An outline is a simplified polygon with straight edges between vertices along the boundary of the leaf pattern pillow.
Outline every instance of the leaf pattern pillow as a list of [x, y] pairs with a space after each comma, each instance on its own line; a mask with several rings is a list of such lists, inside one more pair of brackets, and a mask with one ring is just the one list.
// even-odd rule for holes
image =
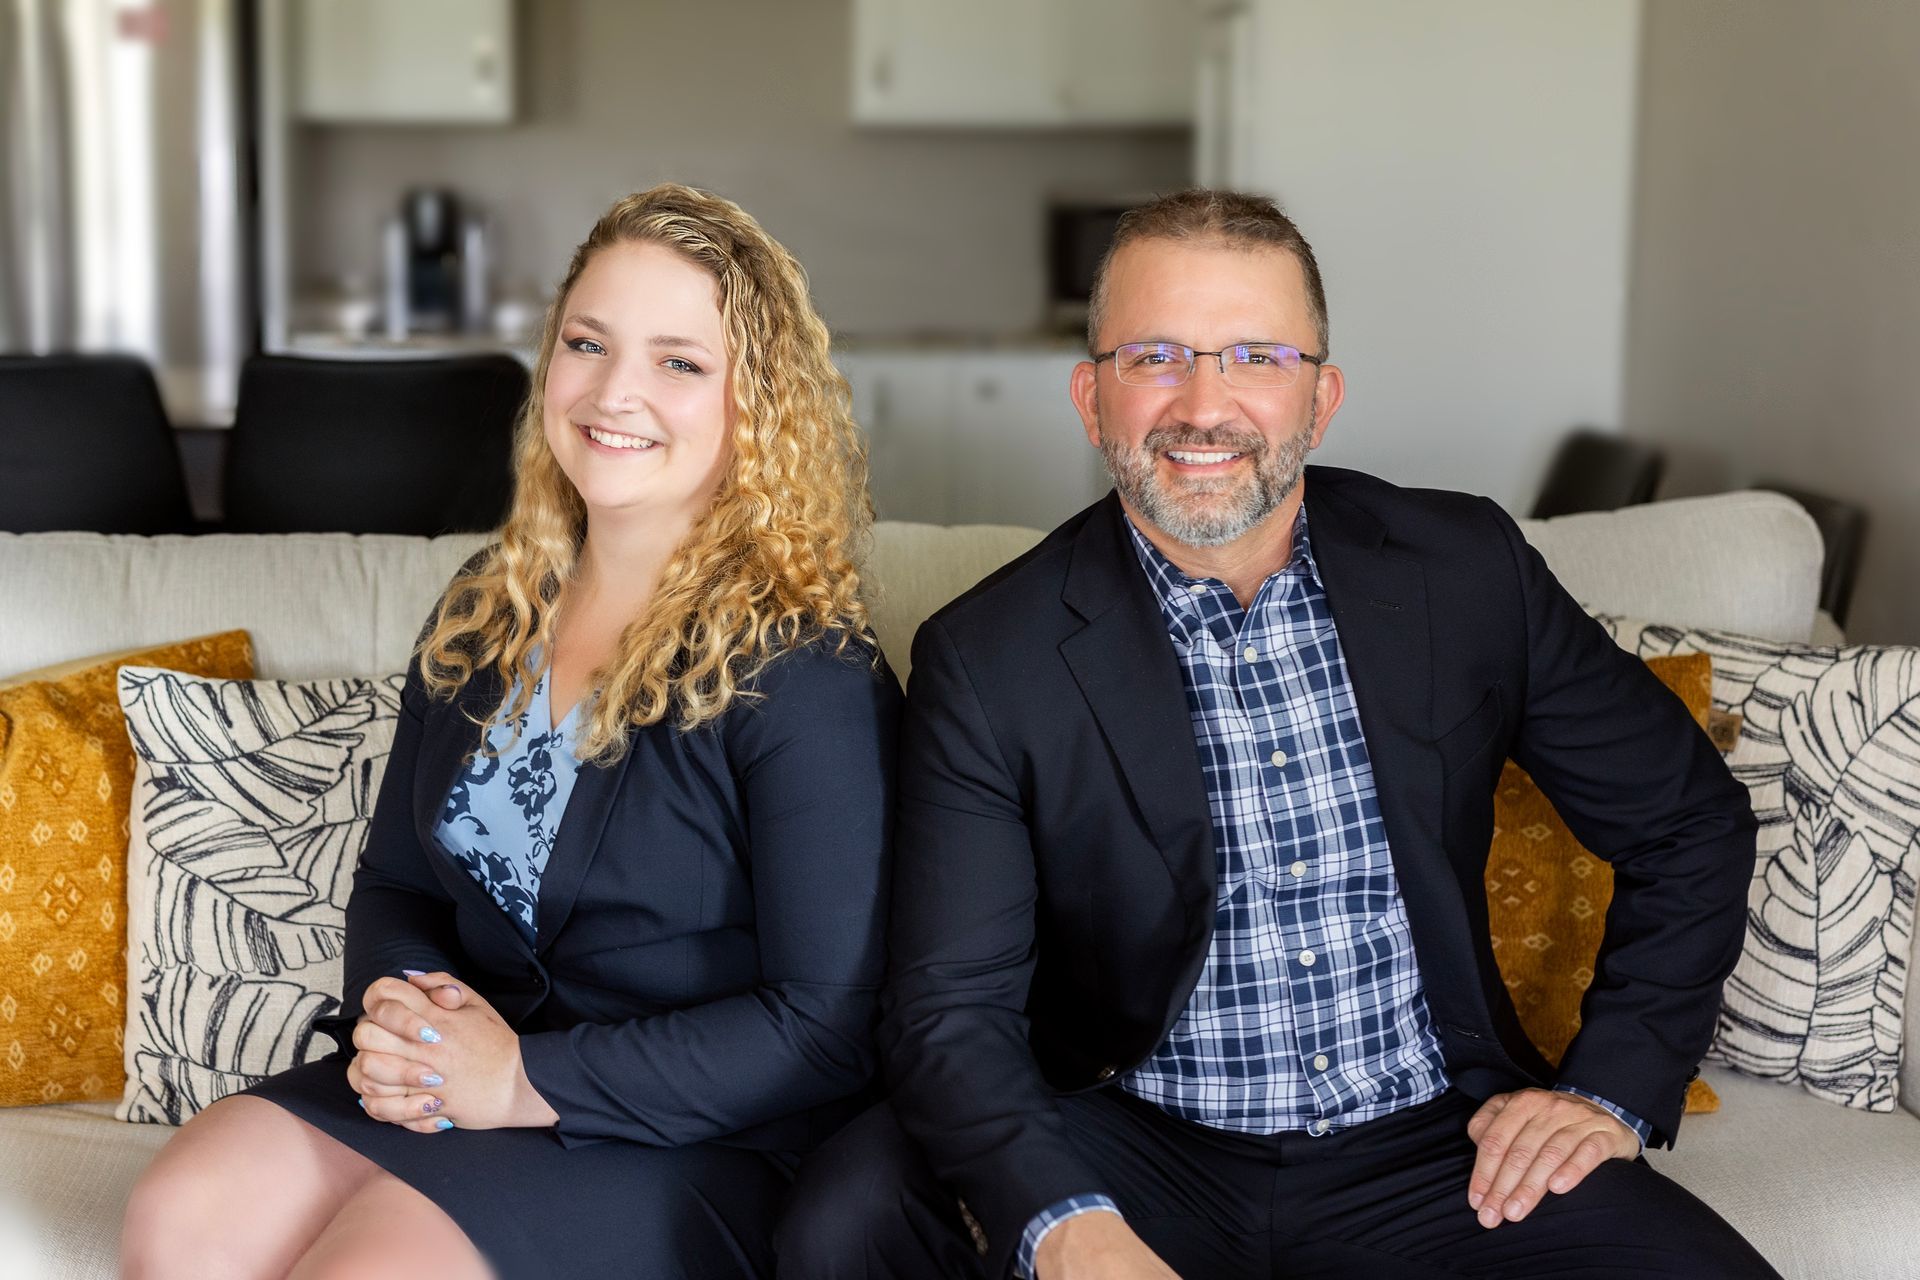
[[332, 1040], [312, 1034], [313, 1019], [339, 1009], [345, 906], [397, 722], [402, 676], [295, 683], [205, 679], [154, 668], [126, 667], [119, 674], [120, 700], [136, 759], [128, 860], [128, 1022], [124, 1044], [128, 1082], [117, 1114], [124, 1120], [179, 1124], [210, 1103], [272, 1074], [331, 1052]]
[[1692, 651], [1712, 655], [1714, 709], [1740, 717], [1738, 740], [1727, 760], [1734, 775], [1747, 785], [1760, 826], [1746, 945], [1727, 986], [1710, 1057], [1749, 1074], [1799, 1084], [1813, 1095], [1866, 1111], [1892, 1111], [1896, 1105], [1905, 991], [1920, 860], [1920, 648], [1882, 646], [1816, 647], [1596, 615], [1621, 646], [1642, 658]]

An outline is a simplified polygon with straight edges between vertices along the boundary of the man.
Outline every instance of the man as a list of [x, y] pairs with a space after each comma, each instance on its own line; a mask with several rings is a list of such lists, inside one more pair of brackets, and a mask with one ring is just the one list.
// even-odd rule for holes
[[[781, 1241], [783, 1276], [1037, 1275], [1038, 1280], [1332, 1276], [1772, 1276], [1765, 1262], [1705, 1205], [1636, 1159], [1644, 1143], [1669, 1144], [1742, 938], [1755, 826], [1745, 795], [1677, 701], [1584, 615], [1494, 503], [1459, 494], [1400, 489], [1359, 473], [1303, 466], [1342, 403], [1343, 374], [1328, 362], [1323, 288], [1310, 246], [1273, 204], [1257, 197], [1199, 190], [1165, 198], [1124, 219], [1101, 274], [1072, 398], [1117, 490], [929, 620], [917, 636], [899, 783], [891, 981], [881, 1039], [895, 1094], [828, 1144], [805, 1171]], [[1495, 781], [1509, 754], [1530, 771], [1586, 846], [1613, 862], [1616, 892], [1578, 1035], [1555, 1071], [1526, 1042], [1491, 956], [1483, 882]], [[973, 1218], [981, 1254], [966, 1247], [956, 1196]]]

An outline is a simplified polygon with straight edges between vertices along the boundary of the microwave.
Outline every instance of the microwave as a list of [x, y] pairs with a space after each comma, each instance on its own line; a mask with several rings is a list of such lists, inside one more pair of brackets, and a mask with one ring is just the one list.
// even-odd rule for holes
[[1049, 326], [1059, 330], [1085, 329], [1094, 277], [1122, 215], [1147, 201], [1148, 197], [1134, 198], [1061, 199], [1051, 202], [1047, 212], [1046, 257], [1048, 284], [1047, 311]]

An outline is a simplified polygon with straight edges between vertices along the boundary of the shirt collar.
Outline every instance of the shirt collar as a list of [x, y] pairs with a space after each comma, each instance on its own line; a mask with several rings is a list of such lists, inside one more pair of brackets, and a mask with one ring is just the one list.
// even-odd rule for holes
[[[1200, 631], [1208, 629], [1210, 614], [1232, 619], [1236, 631], [1241, 611], [1226, 584], [1218, 579], [1194, 578], [1177, 567], [1146, 537], [1123, 509], [1123, 516], [1137, 556], [1147, 576], [1172, 637], [1183, 643], [1190, 643]], [[1265, 581], [1254, 599], [1257, 605], [1277, 579], [1296, 574], [1310, 584], [1320, 584], [1309, 536], [1306, 504], [1302, 502], [1295, 520], [1289, 562]], [[1203, 600], [1214, 606], [1203, 613], [1199, 603]]]

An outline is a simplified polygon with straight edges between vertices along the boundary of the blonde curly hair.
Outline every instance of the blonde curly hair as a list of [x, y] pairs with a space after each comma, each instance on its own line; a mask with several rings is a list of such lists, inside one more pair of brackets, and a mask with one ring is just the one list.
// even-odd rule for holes
[[733, 202], [681, 184], [662, 184], [617, 201], [578, 248], [548, 310], [530, 397], [517, 427], [514, 500], [497, 542], [463, 568], [446, 590], [416, 651], [426, 689], [448, 700], [479, 670], [497, 668], [506, 691], [483, 725], [523, 716], [546, 660], [586, 534], [586, 507], [546, 443], [544, 386], [569, 294], [593, 255], [615, 244], [661, 244], [713, 275], [725, 334], [734, 417], [728, 466], [710, 507], [670, 559], [643, 615], [624, 628], [614, 660], [593, 674], [597, 696], [581, 724], [575, 752], [583, 762], [611, 763], [626, 753], [628, 729], [673, 717], [688, 730], [721, 716], [769, 660], [782, 651], [836, 635], [839, 650], [858, 640], [878, 659], [857, 565], [865, 554], [873, 522], [864, 445], [851, 415], [848, 385], [831, 362], [829, 333], [811, 304], [804, 272], [794, 257]]

